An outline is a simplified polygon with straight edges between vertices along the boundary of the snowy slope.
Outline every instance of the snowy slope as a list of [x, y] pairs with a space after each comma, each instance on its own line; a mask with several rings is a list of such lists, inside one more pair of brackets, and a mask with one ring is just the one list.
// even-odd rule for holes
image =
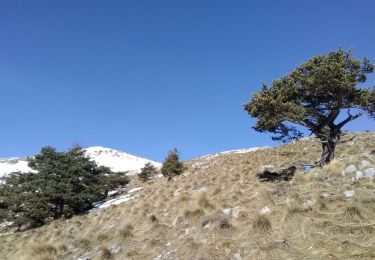
[[160, 163], [143, 158], [139, 157], [129, 154], [116, 150], [108, 148], [98, 146], [96, 147], [92, 147], [86, 148], [86, 155], [97, 162], [98, 165], [103, 166], [109, 167], [112, 171], [117, 172], [124, 171], [137, 172], [143, 167], [145, 163], [150, 162], [156, 167], [160, 167], [161, 165]]
[[[150, 162], [156, 167], [160, 167], [162, 164], [143, 158], [139, 157], [116, 150], [97, 146], [93, 147], [86, 148], [86, 155], [96, 162], [98, 165], [103, 166], [109, 167], [112, 171], [117, 172], [129, 172], [129, 174], [135, 174], [143, 167], [145, 163]], [[16, 171], [27, 172], [32, 170], [27, 166], [27, 162], [26, 158], [21, 158], [13, 157], [11, 158], [0, 158], [0, 177]]]

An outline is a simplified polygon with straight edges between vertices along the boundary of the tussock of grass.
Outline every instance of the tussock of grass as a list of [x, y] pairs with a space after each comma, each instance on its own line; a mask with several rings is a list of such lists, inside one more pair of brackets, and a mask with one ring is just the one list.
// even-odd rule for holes
[[134, 229], [134, 227], [130, 224], [124, 224], [119, 230], [119, 234], [120, 238], [125, 239], [130, 239], [134, 237], [132, 236], [134, 236], [132, 232]]
[[113, 255], [111, 251], [106, 247], [102, 247], [100, 250], [100, 254], [98, 260], [106, 260], [113, 259], [114, 256]]
[[343, 213], [345, 219], [349, 222], [357, 222], [363, 220], [363, 216], [362, 216], [360, 208], [357, 206], [346, 206]]
[[263, 233], [267, 233], [271, 231], [272, 230], [272, 226], [270, 221], [269, 218], [264, 215], [256, 215], [256, 216], [253, 221], [252, 229], [257, 232]]

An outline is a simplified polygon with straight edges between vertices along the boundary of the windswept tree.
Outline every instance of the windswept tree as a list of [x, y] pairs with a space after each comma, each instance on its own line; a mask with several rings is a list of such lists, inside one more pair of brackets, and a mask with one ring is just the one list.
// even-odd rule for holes
[[[354, 57], [351, 50], [345, 51], [341, 48], [336, 51], [314, 57], [298, 67], [290, 73], [280, 79], [273, 81], [271, 87], [264, 84], [262, 90], [252, 96], [251, 100], [245, 104], [244, 108], [250, 116], [256, 118], [256, 123], [253, 128], [257, 131], [275, 133], [273, 140], [280, 140], [285, 142], [302, 137], [303, 132], [295, 126], [299, 125], [308, 129], [320, 140], [322, 146], [321, 159], [316, 163], [321, 166], [329, 162], [334, 156], [335, 148], [342, 133], [342, 127], [366, 113], [371, 119], [375, 119], [375, 87], [367, 88], [357, 86], [366, 81], [366, 74], [373, 73], [374, 67], [366, 57], [362, 62]], [[341, 112], [346, 113], [345, 117], [339, 116]]]

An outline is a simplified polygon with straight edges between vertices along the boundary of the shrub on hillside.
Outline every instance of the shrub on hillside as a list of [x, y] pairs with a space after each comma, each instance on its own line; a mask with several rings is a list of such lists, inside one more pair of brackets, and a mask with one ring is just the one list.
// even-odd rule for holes
[[172, 149], [174, 150], [171, 150], [165, 159], [162, 165], [161, 171], [163, 175], [164, 176], [168, 178], [169, 181], [173, 176], [179, 175], [183, 172], [184, 168], [183, 164], [179, 159], [179, 154], [176, 148]]
[[110, 169], [102, 166], [98, 167], [96, 163], [84, 155], [84, 150], [77, 147], [72, 149], [67, 152], [57, 152], [53, 147], [44, 147], [39, 154], [29, 160], [29, 166], [35, 171], [26, 173], [16, 172], [5, 177], [0, 185], [0, 200], [2, 205], [1, 209], [4, 219], [14, 222], [18, 229], [25, 228], [31, 228], [40, 226], [50, 220], [63, 217], [68, 218], [91, 209], [94, 203], [103, 200], [106, 196], [108, 191], [117, 185], [124, 185], [128, 183], [128, 179], [110, 179], [114, 176]]
[[149, 162], [147, 162], [141, 170], [142, 171], [138, 174], [138, 178], [145, 182], [150, 179], [151, 176], [156, 175], [157, 171], [156, 167], [154, 166]]

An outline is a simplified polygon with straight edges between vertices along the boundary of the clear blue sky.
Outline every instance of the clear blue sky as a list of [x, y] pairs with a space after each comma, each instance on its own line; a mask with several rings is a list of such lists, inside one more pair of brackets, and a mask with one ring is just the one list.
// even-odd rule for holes
[[[91, 0], [37, 1], [2, 0], [0, 4], [0, 139], [0, 157], [37, 154], [42, 146], [51, 145], [60, 150], [66, 150], [74, 143], [89, 146], [99, 145], [118, 149], [148, 158], [161, 161], [169, 149], [177, 146], [183, 159], [225, 150], [266, 145], [276, 145], [267, 134], [256, 133], [251, 127], [254, 122], [243, 110], [242, 104], [248, 100], [251, 94], [259, 89], [262, 81], [269, 82], [284, 75], [314, 55], [326, 53], [339, 47], [354, 48], [354, 55], [361, 58], [366, 56], [375, 63], [375, 0], [299, 1], [273, 1], [171, 0], [95, 1]], [[375, 122], [364, 117], [347, 126], [351, 130], [375, 130]], [[375, 85], [375, 75], [371, 75], [366, 85]]]

